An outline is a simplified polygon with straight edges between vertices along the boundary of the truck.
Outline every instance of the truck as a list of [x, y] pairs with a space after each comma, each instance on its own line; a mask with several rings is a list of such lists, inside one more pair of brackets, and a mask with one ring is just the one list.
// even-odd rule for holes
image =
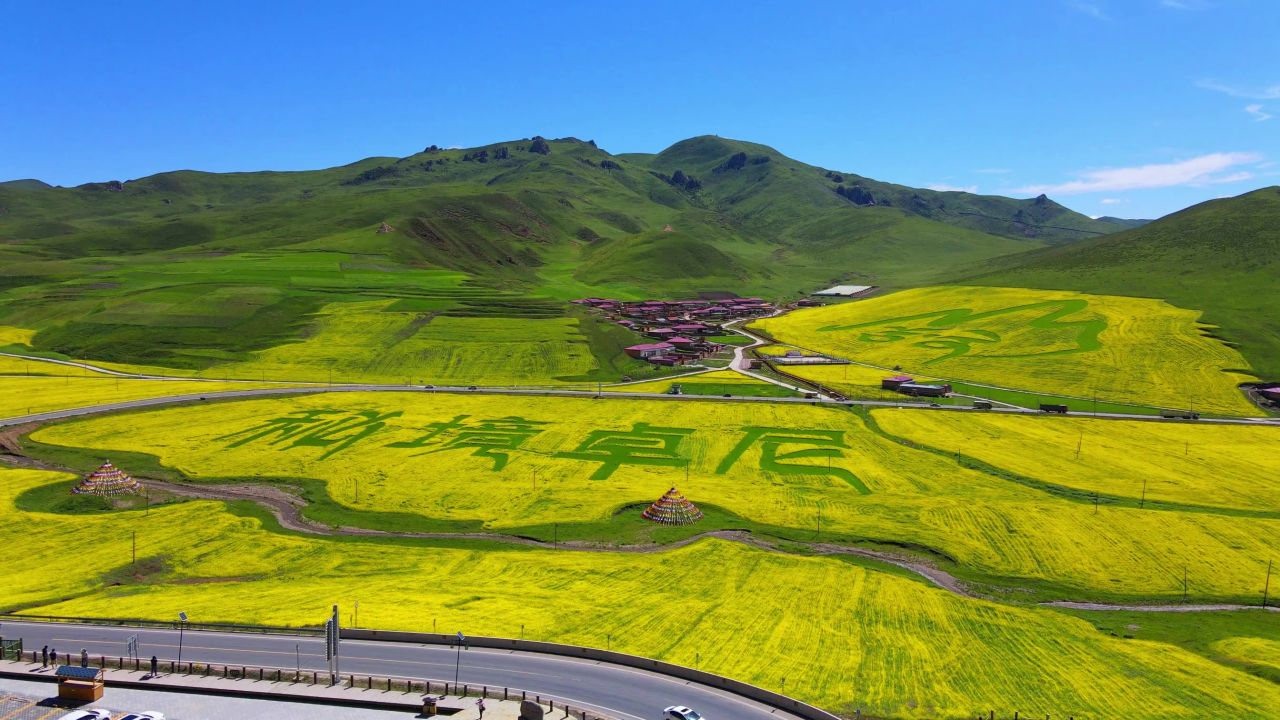
[[1198, 420], [1200, 417], [1199, 413], [1193, 411], [1181, 410], [1170, 410], [1166, 409], [1160, 411], [1160, 417], [1168, 419], [1175, 419]]
[[1066, 414], [1069, 410], [1068, 406], [1061, 404], [1042, 404], [1038, 405], [1041, 412], [1062, 414]]

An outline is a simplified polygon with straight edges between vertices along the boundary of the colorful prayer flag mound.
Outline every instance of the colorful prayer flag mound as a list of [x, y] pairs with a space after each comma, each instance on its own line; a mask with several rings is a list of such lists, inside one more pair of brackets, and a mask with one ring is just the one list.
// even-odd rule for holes
[[670, 525], [685, 525], [692, 524], [703, 518], [703, 513], [677, 490], [674, 486], [642, 513], [642, 517], [655, 523]]
[[74, 494], [89, 494], [103, 496], [122, 494], [137, 494], [141, 489], [140, 483], [107, 461], [95, 471], [87, 476], [70, 491]]

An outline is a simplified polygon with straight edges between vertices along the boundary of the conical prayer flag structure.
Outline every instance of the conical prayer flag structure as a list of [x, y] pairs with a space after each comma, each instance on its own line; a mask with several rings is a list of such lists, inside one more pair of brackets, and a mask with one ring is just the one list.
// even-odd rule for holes
[[686, 525], [694, 523], [703, 518], [702, 512], [691, 502], [673, 487], [643, 512], [642, 517], [653, 522], [669, 525]]
[[107, 461], [102, 464], [97, 470], [87, 476], [70, 491], [74, 494], [89, 494], [103, 496], [122, 494], [137, 494], [141, 489], [140, 483]]

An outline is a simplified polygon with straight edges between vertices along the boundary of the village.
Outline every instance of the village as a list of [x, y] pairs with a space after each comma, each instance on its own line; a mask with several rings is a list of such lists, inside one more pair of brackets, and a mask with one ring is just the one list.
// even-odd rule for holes
[[696, 362], [722, 349], [725, 344], [714, 342], [711, 338], [725, 334], [724, 324], [733, 320], [770, 315], [777, 311], [774, 305], [759, 298], [740, 298], [709, 300], [661, 300], [625, 301], [597, 298], [584, 298], [572, 302], [599, 311], [619, 325], [652, 339], [652, 342], [637, 344], [624, 349], [628, 356], [661, 366], [675, 366]]

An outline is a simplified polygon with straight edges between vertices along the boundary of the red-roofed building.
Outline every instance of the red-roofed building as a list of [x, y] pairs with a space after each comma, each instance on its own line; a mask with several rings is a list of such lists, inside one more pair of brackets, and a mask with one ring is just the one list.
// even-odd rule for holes
[[628, 356], [639, 359], [649, 359], [664, 355], [675, 349], [671, 343], [661, 342], [657, 343], [639, 344], [625, 348], [625, 351]]
[[662, 339], [673, 336], [677, 334], [675, 330], [668, 328], [660, 328], [653, 328], [646, 331], [645, 334], [651, 337]]
[[910, 384], [914, 382], [914, 378], [910, 376], [902, 375], [892, 377], [883, 379], [881, 387], [887, 390], [899, 390], [902, 385], [906, 384]]
[[685, 337], [676, 336], [678, 337], [674, 337], [668, 338], [666, 342], [678, 348], [684, 349], [689, 348], [700, 343], [700, 341]]

